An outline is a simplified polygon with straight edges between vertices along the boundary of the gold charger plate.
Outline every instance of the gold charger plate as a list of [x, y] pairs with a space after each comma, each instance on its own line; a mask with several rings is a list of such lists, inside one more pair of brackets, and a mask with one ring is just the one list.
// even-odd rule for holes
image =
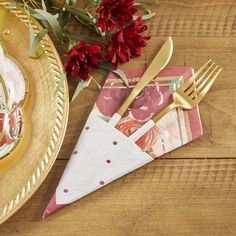
[[[59, 92], [55, 95], [55, 89], [56, 85], [60, 79], [60, 75], [63, 69], [59, 56], [53, 44], [47, 34], [41, 42], [45, 52], [39, 59], [29, 59], [28, 54], [29, 44], [28, 17], [20, 8], [12, 8], [9, 2], [0, 1], [0, 38], [9, 55], [17, 61], [21, 65], [25, 72], [29, 83], [29, 90], [28, 97], [23, 108], [25, 118], [23, 135], [20, 142], [13, 152], [0, 160], [0, 223], [2, 223], [19, 209], [36, 191], [43, 182], [56, 159], [64, 138], [68, 118], [69, 104], [68, 88], [65, 81]], [[34, 20], [31, 21], [33, 27], [36, 32], [40, 29], [40, 25]]]

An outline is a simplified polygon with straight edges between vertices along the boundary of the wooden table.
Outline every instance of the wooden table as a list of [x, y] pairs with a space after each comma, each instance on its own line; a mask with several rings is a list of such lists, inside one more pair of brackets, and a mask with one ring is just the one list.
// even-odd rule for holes
[[[154, 56], [164, 39], [169, 35], [173, 36], [174, 44], [174, 53], [169, 66], [190, 65], [197, 69], [210, 57], [223, 67], [223, 72], [220, 79], [216, 83], [200, 107], [204, 130], [204, 135], [198, 140], [168, 154], [161, 160], [157, 160], [97, 191], [69, 206], [52, 216], [42, 220], [41, 216], [58, 182], [72, 150], [98, 94], [96, 86], [92, 85], [81, 94], [75, 102], [71, 104], [68, 129], [63, 146], [57, 161], [45, 182], [30, 201], [16, 214], [0, 227], [0, 235], [96, 235], [109, 236], [184, 235], [236, 235], [236, 121], [236, 53], [236, 3], [232, 0], [208, 0], [204, 1], [198, 0], [160, 0], [160, 7], [150, 0], [151, 8], [157, 11], [157, 16], [148, 23], [150, 27], [149, 33], [152, 37], [148, 45], [143, 51], [143, 57], [133, 60], [121, 68], [146, 67]], [[75, 83], [70, 81], [70, 91], [74, 89]], [[98, 80], [102, 83], [105, 78], [97, 76]]]

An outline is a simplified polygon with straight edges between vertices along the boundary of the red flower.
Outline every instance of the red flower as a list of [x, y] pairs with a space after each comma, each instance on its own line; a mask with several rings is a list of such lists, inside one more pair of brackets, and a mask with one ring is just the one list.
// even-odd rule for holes
[[64, 66], [68, 76], [79, 76], [81, 79], [86, 80], [88, 79], [88, 73], [94, 68], [98, 68], [99, 62], [100, 59], [104, 57], [101, 53], [102, 48], [103, 50], [103, 46], [99, 44], [93, 43], [95, 44], [86, 44], [84, 40], [79, 40], [81, 41], [67, 52], [67, 58], [66, 62]]
[[143, 24], [142, 18], [138, 16], [137, 20], [133, 21], [131, 24], [117, 32], [113, 34], [109, 43], [108, 48], [108, 56], [107, 54], [108, 59], [111, 63], [117, 67], [120, 63], [125, 63], [123, 62], [129, 61], [130, 57], [142, 56], [141, 55], [141, 48], [146, 46], [146, 42], [151, 37], [144, 37], [139, 34], [147, 30], [147, 26]]
[[98, 9], [97, 8], [97, 13], [99, 13], [100, 17], [97, 22], [97, 26], [101, 28], [102, 32], [108, 31], [106, 30], [108, 29], [113, 30], [115, 26], [120, 28], [124, 26], [125, 22], [129, 22], [133, 20], [133, 16], [137, 11], [137, 9], [133, 7], [134, 0], [102, 0], [102, 1]]

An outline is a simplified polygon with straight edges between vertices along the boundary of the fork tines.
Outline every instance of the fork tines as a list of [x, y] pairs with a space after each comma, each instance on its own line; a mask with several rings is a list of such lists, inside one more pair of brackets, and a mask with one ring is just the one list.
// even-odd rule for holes
[[213, 61], [210, 59], [187, 81], [181, 86], [180, 86], [179, 90], [183, 92], [187, 95], [192, 99], [195, 100], [195, 99], [199, 102], [204, 96], [208, 91], [214, 82], [217, 78], [222, 69]]

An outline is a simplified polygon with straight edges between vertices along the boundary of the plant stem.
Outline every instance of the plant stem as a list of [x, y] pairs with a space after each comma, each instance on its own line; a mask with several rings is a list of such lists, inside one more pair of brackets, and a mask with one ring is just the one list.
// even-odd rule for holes
[[101, 86], [94, 78], [94, 77], [91, 76], [92, 80], [97, 86], [100, 91], [102, 87]]

